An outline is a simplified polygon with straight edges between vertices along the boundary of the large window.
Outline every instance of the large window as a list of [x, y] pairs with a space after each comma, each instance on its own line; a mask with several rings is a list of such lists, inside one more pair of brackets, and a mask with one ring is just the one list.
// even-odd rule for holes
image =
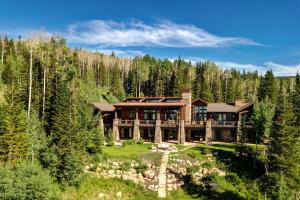
[[156, 118], [156, 111], [153, 109], [147, 109], [145, 110], [144, 111], [144, 120], [155, 120]]
[[135, 119], [136, 117], [136, 110], [134, 109], [129, 109], [128, 114], [128, 118], [131, 119]]
[[232, 121], [233, 119], [233, 114], [231, 113], [213, 113], [213, 118], [214, 120], [219, 122], [228, 121]]
[[166, 109], [165, 115], [165, 119], [168, 120], [175, 120], [176, 122], [177, 118], [178, 110], [176, 109], [168, 109], [167, 111]]
[[193, 120], [198, 121], [206, 121], [207, 119], [207, 106], [194, 106], [193, 109]]

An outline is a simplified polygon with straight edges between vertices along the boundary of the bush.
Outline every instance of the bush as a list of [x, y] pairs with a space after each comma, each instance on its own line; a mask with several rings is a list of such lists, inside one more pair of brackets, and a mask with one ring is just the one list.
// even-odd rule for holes
[[226, 175], [225, 178], [225, 179], [234, 185], [239, 185], [243, 182], [241, 180], [236, 173], [230, 173]]
[[107, 146], [111, 146], [109, 147], [114, 146], [114, 140], [113, 133], [111, 129], [110, 128], [106, 137]]
[[138, 144], [142, 144], [140, 145], [144, 144], [144, 141], [141, 137], [138, 142], [136, 143]]
[[59, 199], [60, 191], [51, 178], [48, 171], [42, 169], [39, 165], [30, 163], [22, 163], [14, 167], [8, 165], [0, 166], [0, 199]]
[[192, 174], [198, 172], [200, 168], [199, 166], [191, 166], [187, 168], [187, 174]]
[[122, 165], [120, 167], [122, 171], [129, 171], [131, 167], [131, 164], [129, 162], [126, 162], [122, 163]]
[[189, 153], [188, 152], [188, 156], [190, 156], [190, 157], [195, 159], [196, 158], [196, 154], [193, 152]]
[[86, 134], [91, 135], [92, 138], [89, 140], [87, 145], [86, 146], [86, 151], [90, 154], [94, 154], [103, 152], [102, 151], [101, 146], [103, 143], [102, 133], [96, 129], [95, 130], [87, 132], [86, 133]]
[[138, 166], [136, 167], [135, 168], [137, 172], [138, 173], [142, 173], [148, 169], [148, 166], [145, 164], [140, 162]]
[[92, 158], [93, 160], [92, 159], [93, 163], [98, 163], [103, 162], [104, 158], [105, 159], [104, 155], [100, 154], [94, 154]]
[[204, 147], [203, 152], [204, 155], [211, 154], [211, 150], [207, 148], [205, 148]]
[[136, 141], [132, 139], [130, 140], [124, 141], [122, 144], [123, 147], [125, 147], [129, 145], [133, 145], [136, 144]]

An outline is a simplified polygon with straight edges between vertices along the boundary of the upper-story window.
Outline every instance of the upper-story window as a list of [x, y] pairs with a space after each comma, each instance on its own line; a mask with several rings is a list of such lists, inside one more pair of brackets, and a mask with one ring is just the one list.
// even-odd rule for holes
[[161, 100], [159, 99], [146, 99], [145, 102], [159, 102]]
[[180, 102], [181, 100], [181, 98], [166, 98], [165, 97], [164, 102]]
[[176, 121], [177, 120], [178, 110], [176, 109], [167, 109], [165, 112], [165, 119], [168, 120], [175, 120]]
[[131, 119], [135, 119], [136, 117], [136, 110], [134, 109], [129, 109], [128, 112], [128, 118]]
[[193, 109], [193, 120], [198, 121], [203, 121], [207, 120], [207, 106], [194, 106]]
[[156, 118], [156, 111], [153, 109], [145, 109], [144, 112], [144, 120], [155, 120]]
[[233, 114], [231, 113], [213, 113], [213, 118], [214, 120], [219, 122], [228, 121], [233, 121]]

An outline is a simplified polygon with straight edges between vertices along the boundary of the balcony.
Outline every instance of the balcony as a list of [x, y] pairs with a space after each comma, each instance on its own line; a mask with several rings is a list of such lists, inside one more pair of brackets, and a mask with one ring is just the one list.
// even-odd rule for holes
[[155, 127], [155, 120], [140, 120], [139, 122], [139, 126], [142, 127]]
[[219, 128], [236, 128], [237, 126], [237, 122], [235, 121], [212, 121], [212, 127]]
[[134, 124], [134, 120], [125, 120], [119, 119], [119, 124], [117, 125], [124, 127], [132, 127]]
[[188, 128], [205, 128], [205, 122], [203, 121], [185, 121], [185, 127]]
[[168, 120], [164, 121], [161, 121], [161, 127], [166, 128], [177, 128], [178, 124], [177, 121], [173, 120]]

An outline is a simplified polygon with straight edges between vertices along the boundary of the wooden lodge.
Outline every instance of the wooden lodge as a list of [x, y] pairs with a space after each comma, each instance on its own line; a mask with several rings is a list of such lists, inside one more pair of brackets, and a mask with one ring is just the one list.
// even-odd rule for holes
[[188, 142], [201, 142], [220, 141], [235, 142], [239, 140], [239, 129], [243, 129], [246, 134], [247, 142], [253, 142], [255, 134], [252, 125], [249, 120], [253, 109], [253, 103], [243, 103], [238, 97], [233, 104], [219, 103], [208, 103], [202, 99], [197, 99], [192, 101], [192, 93], [188, 90], [184, 90], [181, 97], [134, 97], [126, 98], [124, 101], [112, 104], [93, 103], [97, 111], [101, 112], [102, 117], [100, 123], [106, 133], [109, 128], [113, 130], [114, 140], [134, 139], [138, 140], [142, 138], [146, 141], [158, 143], [165, 142], [177, 142], [181, 144]]

